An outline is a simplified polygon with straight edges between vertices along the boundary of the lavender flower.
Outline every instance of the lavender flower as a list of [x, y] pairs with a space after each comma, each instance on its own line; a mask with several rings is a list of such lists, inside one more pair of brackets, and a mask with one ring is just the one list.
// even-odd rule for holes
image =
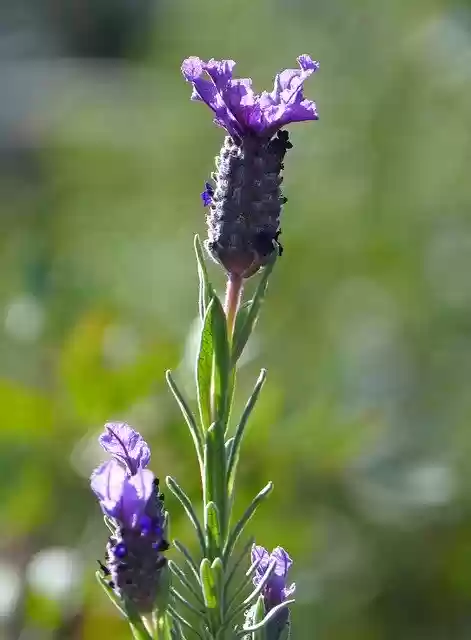
[[233, 79], [232, 72], [235, 62], [231, 60], [205, 62], [196, 57], [187, 58], [182, 65], [182, 74], [193, 86], [192, 99], [206, 103], [215, 114], [214, 121], [229, 133], [216, 160], [216, 171], [213, 175], [215, 187], [207, 182], [202, 194], [203, 204], [210, 208], [207, 216], [208, 236], [206, 247], [211, 256], [224, 267], [231, 277], [248, 278], [268, 263], [270, 255], [275, 251], [282, 252], [279, 244], [281, 207], [286, 201], [281, 192], [283, 161], [286, 153], [292, 146], [287, 132], [279, 130], [290, 123], [318, 119], [316, 104], [303, 96], [303, 83], [320, 66], [306, 54], [297, 58], [300, 69], [286, 69], [276, 76], [273, 92], [254, 93], [251, 79]]
[[153, 609], [159, 587], [161, 571], [166, 564], [166, 559], [162, 554], [169, 546], [165, 538], [165, 513], [163, 505], [163, 495], [159, 491], [159, 483], [150, 470], [144, 468], [150, 459], [150, 450], [140, 435], [125, 423], [113, 423], [105, 425], [105, 432], [100, 437], [100, 442], [105, 450], [114, 457], [101, 465], [91, 475], [91, 487], [97, 496], [103, 512], [113, 527], [113, 532], [108, 541], [105, 566], [100, 564], [105, 575], [110, 578], [110, 585], [121, 598], [130, 600], [139, 611], [148, 612]]
[[205, 102], [215, 113], [215, 122], [226, 129], [229, 134], [234, 140], [241, 139], [251, 135], [267, 138], [271, 138], [278, 129], [290, 123], [318, 119], [315, 102], [303, 98], [303, 81], [319, 68], [319, 63], [305, 54], [296, 58], [301, 69], [286, 69], [275, 77], [274, 88], [271, 94], [265, 91], [260, 94], [254, 94], [251, 78], [233, 79], [232, 71], [236, 63], [232, 60], [224, 60], [220, 61], [212, 59], [206, 62], [197, 57], [190, 57], [182, 63], [182, 72], [185, 78], [193, 84], [192, 99]]
[[[292, 596], [295, 592], [295, 582], [287, 587], [287, 577], [289, 570], [292, 565], [292, 560], [286, 551], [281, 547], [276, 547], [271, 554], [262, 546], [253, 545], [251, 553], [251, 559], [252, 563], [258, 561], [258, 565], [253, 578], [254, 586], [258, 586], [265, 574], [270, 564], [275, 560], [275, 567], [268, 580], [264, 586], [262, 592], [264, 600], [266, 613]], [[275, 616], [267, 625], [267, 639], [270, 640], [279, 638], [283, 630], [289, 623], [289, 611], [287, 607], [280, 610]]]

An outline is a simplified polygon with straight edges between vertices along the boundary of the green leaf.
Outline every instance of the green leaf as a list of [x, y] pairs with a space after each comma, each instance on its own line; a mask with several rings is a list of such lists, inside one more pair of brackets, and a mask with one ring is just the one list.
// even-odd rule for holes
[[[173, 561], [169, 559], [168, 564], [169, 569], [173, 575], [179, 579], [179, 580], [188, 590], [198, 602], [200, 605], [204, 605], [204, 602], [202, 601], [200, 593], [188, 578], [182, 569]], [[199, 584], [199, 576], [198, 578], [198, 586]]]
[[183, 507], [189, 519], [196, 531], [202, 552], [205, 553], [205, 543], [202, 529], [191, 502], [189, 498], [173, 477], [167, 475], [166, 484], [170, 490], [179, 501]]
[[220, 611], [220, 618], [222, 621], [224, 614], [224, 609], [223, 611], [224, 604], [222, 596], [223, 591], [224, 579], [224, 567], [221, 557], [216, 557], [211, 564], [211, 568], [214, 579], [217, 592], [218, 596], [217, 597], [219, 603]]
[[175, 547], [184, 557], [188, 566], [193, 574], [198, 584], [200, 579], [199, 574], [198, 568], [189, 551], [179, 540], [175, 539], [174, 538], [173, 543]]
[[204, 251], [199, 237], [197, 234], [194, 239], [194, 246], [198, 265], [199, 285], [199, 311], [201, 320], [203, 320], [205, 316], [207, 308], [211, 300], [214, 296], [214, 290], [209, 280], [204, 257]]
[[182, 394], [179, 390], [172, 376], [170, 371], [166, 371], [166, 378], [168, 385], [176, 400], [183, 416], [187, 424], [194, 443], [201, 469], [202, 463], [202, 452], [203, 446], [202, 433], [197, 424], [192, 413], [187, 404]]
[[248, 420], [255, 405], [266, 379], [266, 370], [262, 369], [256, 383], [252, 394], [247, 402], [236, 430], [233, 443], [230, 449], [230, 453], [227, 467], [228, 489], [229, 495], [232, 495], [234, 487], [237, 468], [242, 440]]
[[[227, 604], [227, 608], [232, 610], [236, 607], [241, 596], [244, 592], [251, 584], [253, 575], [261, 562], [261, 558], [257, 558], [257, 560], [251, 564], [249, 568], [240, 582], [230, 600], [227, 597], [228, 586], [232, 577], [232, 573], [226, 581], [225, 588], [225, 593]], [[244, 557], [249, 557], [248, 554], [249, 549], [252, 545], [251, 543], [250, 546], [243, 547], [245, 552]]]
[[213, 501], [211, 501], [205, 505], [205, 527], [207, 548], [210, 550], [211, 554], [217, 553], [221, 547], [221, 537], [220, 518], [219, 511], [216, 505]]
[[188, 621], [171, 605], [168, 606], [168, 611], [173, 620], [176, 621], [191, 630], [200, 638], [202, 637], [199, 632], [197, 632], [193, 625]]
[[230, 354], [227, 334], [226, 317], [219, 298], [214, 296], [206, 309], [201, 335], [196, 370], [196, 378], [198, 393], [198, 401], [202, 426], [205, 431], [213, 420], [218, 419], [225, 424], [227, 420], [232, 390], [230, 382]]
[[206, 310], [201, 333], [200, 344], [197, 360], [196, 369], [196, 382], [198, 397], [198, 402], [202, 427], [204, 432], [208, 428], [211, 423], [211, 401], [212, 381], [214, 350], [212, 328], [212, 310], [215, 305], [215, 299], [213, 297]]
[[[227, 506], [226, 481], [226, 461], [224, 441], [224, 437], [220, 424], [216, 423], [211, 425], [206, 434], [206, 442], [204, 452], [205, 484], [205, 503], [214, 502], [218, 510], [219, 526], [220, 533], [219, 537], [219, 541], [224, 540], [227, 526], [227, 515], [228, 511]], [[219, 547], [212, 551], [219, 552]]]
[[[250, 558], [249, 553], [250, 550], [255, 541], [254, 537], [251, 537], [244, 546], [239, 554], [237, 558], [234, 562], [230, 572], [226, 579], [224, 587], [225, 598], [227, 601], [227, 596], [230, 584], [238, 569], [242, 561], [246, 560]], [[246, 575], [250, 578], [252, 574], [249, 573], [252, 567], [251, 566]]]
[[273, 269], [278, 254], [274, 250], [269, 262], [263, 270], [262, 275], [252, 300], [243, 304], [240, 308], [236, 318], [234, 329], [232, 353], [232, 363], [234, 366], [241, 354], [255, 326], [259, 314], [260, 308], [266, 293], [269, 277]]
[[204, 616], [204, 611], [196, 607], [190, 602], [172, 586], [170, 589], [170, 594], [181, 603], [189, 609], [192, 613], [196, 614], [200, 618]]
[[209, 558], [203, 558], [200, 565], [200, 578], [205, 602], [207, 609], [213, 609], [217, 607], [217, 586]]
[[253, 500], [239, 521], [235, 526], [230, 535], [225, 547], [223, 557], [225, 561], [229, 558], [238, 539], [247, 523], [253, 516], [261, 502], [270, 494], [273, 488], [273, 483], [269, 482], [257, 495]]

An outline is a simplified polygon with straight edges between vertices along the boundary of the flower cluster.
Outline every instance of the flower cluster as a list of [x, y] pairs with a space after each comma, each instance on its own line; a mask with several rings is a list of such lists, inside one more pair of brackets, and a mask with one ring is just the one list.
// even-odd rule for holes
[[125, 423], [107, 423], [99, 442], [112, 459], [100, 465], [91, 475], [91, 486], [99, 500], [101, 508], [113, 530], [107, 544], [106, 565], [101, 565], [104, 574], [110, 578], [110, 584], [121, 599], [128, 600], [141, 612], [151, 611], [156, 599], [161, 571], [166, 564], [166, 559], [162, 554], [169, 546], [165, 538], [165, 524], [166, 516], [163, 504], [163, 494], [159, 492], [159, 483], [152, 472], [146, 467], [150, 459], [150, 451], [148, 445], [137, 432]]
[[183, 61], [182, 74], [193, 86], [192, 99], [206, 103], [215, 114], [214, 121], [226, 130], [228, 135], [216, 160], [216, 171], [213, 175], [215, 186], [207, 182], [202, 194], [203, 204], [210, 208], [207, 216], [208, 236], [206, 247], [210, 255], [225, 268], [231, 277], [248, 278], [268, 263], [271, 254], [275, 251], [282, 252], [279, 244], [281, 207], [287, 201], [281, 192], [283, 161], [286, 153], [292, 146], [287, 132], [279, 130], [289, 123], [319, 119], [315, 103], [303, 97], [303, 82], [319, 68], [319, 63], [302, 54], [298, 59], [299, 69], [286, 69], [276, 76], [273, 92], [254, 93], [251, 78], [234, 79], [232, 73], [235, 63], [231, 60], [212, 60], [205, 62], [195, 56]]

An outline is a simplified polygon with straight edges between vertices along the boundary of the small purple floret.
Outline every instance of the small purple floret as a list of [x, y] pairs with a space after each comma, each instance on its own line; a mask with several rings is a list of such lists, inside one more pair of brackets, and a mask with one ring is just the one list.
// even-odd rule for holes
[[207, 207], [211, 205], [213, 200], [214, 190], [212, 186], [209, 182], [205, 182], [205, 190], [201, 193], [201, 197], [203, 202], [203, 206]]
[[253, 545], [251, 553], [251, 557], [252, 563], [259, 561], [258, 565], [253, 578], [253, 584], [257, 587], [264, 576], [271, 562], [275, 559], [275, 567], [263, 589], [265, 604], [267, 611], [286, 600], [295, 593], [295, 585], [293, 582], [288, 588], [287, 583], [287, 577], [289, 570], [292, 565], [292, 560], [286, 551], [281, 547], [276, 547], [271, 554], [262, 546]]
[[205, 102], [215, 113], [215, 123], [226, 129], [234, 140], [241, 139], [249, 135], [270, 138], [282, 127], [293, 122], [313, 120], [317, 120], [318, 116], [315, 103], [303, 97], [303, 82], [319, 68], [319, 62], [312, 60], [308, 55], [304, 54], [297, 58], [300, 69], [286, 69], [275, 77], [273, 92], [254, 93], [251, 79], [233, 79], [232, 72], [236, 62], [232, 60], [210, 60], [206, 62], [197, 57], [190, 57], [184, 60], [181, 68], [185, 79], [193, 84], [192, 100]]
[[136, 475], [139, 469], [143, 469], [148, 465], [150, 458], [150, 449], [140, 434], [126, 423], [122, 422], [105, 424], [105, 432], [100, 436], [99, 441], [103, 448], [116, 460], [124, 464], [131, 476]]

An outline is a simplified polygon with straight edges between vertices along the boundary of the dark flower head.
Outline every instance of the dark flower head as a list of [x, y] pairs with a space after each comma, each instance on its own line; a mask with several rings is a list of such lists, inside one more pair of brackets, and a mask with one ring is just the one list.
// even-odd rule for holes
[[251, 135], [270, 138], [280, 128], [290, 123], [318, 119], [315, 102], [303, 98], [303, 81], [319, 68], [319, 63], [304, 54], [297, 58], [300, 69], [286, 69], [275, 77], [274, 88], [270, 93], [265, 91], [260, 94], [254, 94], [251, 78], [235, 79], [231, 75], [236, 62], [232, 60], [224, 60], [220, 61], [212, 59], [207, 62], [193, 56], [183, 61], [182, 70], [184, 76], [193, 86], [192, 99], [205, 102], [215, 113], [215, 122], [226, 129], [235, 140]]
[[150, 458], [150, 450], [147, 444], [143, 439], [141, 435], [126, 423], [122, 422], [105, 424], [105, 432], [100, 436], [99, 441], [103, 448], [115, 459], [123, 464], [130, 475], [135, 475], [139, 469], [145, 468], [149, 462]]
[[281, 209], [286, 200], [281, 191], [282, 173], [285, 154], [292, 147], [287, 131], [280, 128], [294, 122], [318, 119], [315, 102], [303, 98], [303, 82], [320, 66], [307, 55], [298, 56], [299, 69], [286, 69], [276, 76], [273, 92], [254, 93], [251, 79], [234, 79], [232, 73], [235, 63], [231, 60], [212, 60], [205, 62], [197, 57], [190, 57], [182, 63], [183, 76], [193, 85], [192, 99], [205, 102], [215, 113], [215, 122], [227, 130], [228, 134], [216, 160], [216, 170], [213, 174], [214, 188], [209, 182], [201, 195], [204, 206], [208, 207], [207, 221], [208, 229], [207, 249], [212, 258], [223, 266], [230, 277], [248, 278], [267, 265], [274, 250], [281, 256], [281, 246], [279, 242]]
[[163, 503], [163, 494], [159, 492], [159, 484], [151, 470], [145, 468], [150, 458], [149, 448], [138, 432], [125, 423], [106, 424], [106, 431], [100, 438], [100, 443], [113, 458], [99, 466], [91, 475], [91, 487], [98, 498], [101, 508], [113, 530], [107, 546], [106, 565], [102, 570], [119, 597], [130, 600], [140, 612], [149, 612], [153, 609], [160, 585], [161, 571], [168, 561], [162, 554], [169, 548], [165, 536], [166, 514]]

